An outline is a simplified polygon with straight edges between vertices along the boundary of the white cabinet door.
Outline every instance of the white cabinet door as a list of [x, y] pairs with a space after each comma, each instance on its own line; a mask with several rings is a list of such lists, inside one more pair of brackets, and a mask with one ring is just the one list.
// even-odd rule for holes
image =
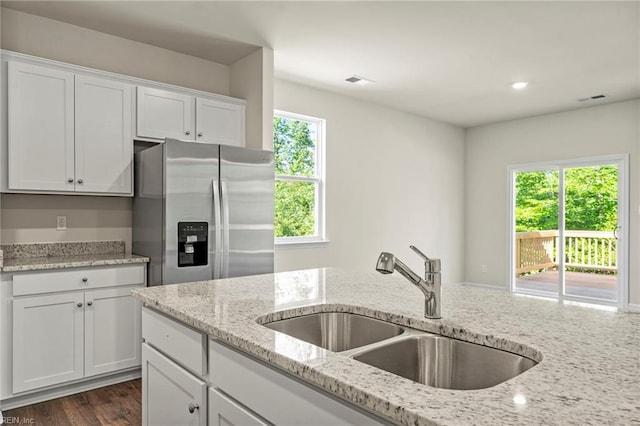
[[208, 142], [227, 145], [241, 146], [245, 146], [244, 133], [244, 120], [245, 106], [211, 99], [196, 98], [196, 125], [197, 127], [196, 140], [202, 142]]
[[205, 425], [207, 416], [206, 397], [207, 386], [205, 382], [197, 378], [168, 359], [147, 344], [143, 344], [142, 351], [142, 381], [143, 385], [142, 394], [142, 424], [154, 426], [174, 425], [188, 426]]
[[133, 150], [132, 119], [132, 86], [114, 81], [80, 75], [76, 75], [75, 80], [75, 191], [80, 192], [92, 192], [126, 194], [132, 194], [132, 172]]
[[8, 189], [13, 190], [73, 191], [74, 167], [74, 73], [24, 63], [8, 62]]
[[130, 287], [85, 291], [85, 377], [106, 373], [123, 369], [139, 366], [141, 362], [141, 310], [140, 303], [132, 297]]
[[265, 426], [269, 424], [264, 421], [241, 405], [215, 389], [211, 388], [209, 391], [209, 415], [208, 426]]
[[82, 292], [17, 298], [13, 299], [13, 389], [15, 393], [83, 378], [83, 344], [84, 324], [83, 317], [84, 301]]
[[173, 92], [157, 89], [138, 86], [137, 91], [137, 137], [162, 139], [166, 138], [195, 139], [195, 118], [194, 113], [195, 101], [193, 97]]

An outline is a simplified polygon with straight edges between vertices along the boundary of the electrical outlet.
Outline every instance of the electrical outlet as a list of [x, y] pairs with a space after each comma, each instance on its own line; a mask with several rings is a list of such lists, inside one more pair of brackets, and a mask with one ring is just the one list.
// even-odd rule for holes
[[482, 264], [481, 267], [481, 272], [484, 273], [488, 272], [488, 268], [486, 264]]
[[67, 217], [65, 216], [57, 216], [57, 230], [62, 231], [67, 230]]

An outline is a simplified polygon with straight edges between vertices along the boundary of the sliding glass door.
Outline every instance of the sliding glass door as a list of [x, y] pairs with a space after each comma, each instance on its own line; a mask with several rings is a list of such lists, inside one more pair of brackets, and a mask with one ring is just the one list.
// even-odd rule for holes
[[627, 221], [626, 208], [627, 156], [617, 156], [582, 161], [535, 164], [511, 168], [512, 193], [511, 224], [511, 287], [514, 292], [620, 306], [625, 303], [626, 288], [626, 261], [625, 225]]

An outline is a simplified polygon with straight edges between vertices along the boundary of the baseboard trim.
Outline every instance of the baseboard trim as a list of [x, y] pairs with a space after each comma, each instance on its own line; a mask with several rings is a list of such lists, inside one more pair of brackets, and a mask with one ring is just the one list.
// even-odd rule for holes
[[98, 388], [136, 379], [141, 377], [141, 370], [139, 367], [134, 369], [119, 373], [86, 380], [80, 382], [59, 386], [25, 395], [15, 396], [0, 401], [0, 406], [4, 411], [50, 400]]
[[499, 285], [493, 285], [481, 283], [469, 282], [462, 282], [461, 285], [469, 287], [474, 287], [487, 289], [501, 291], [507, 292], [509, 291], [508, 287]]
[[628, 304], [627, 306], [627, 310], [633, 312], [640, 312], [640, 305], [638, 304]]

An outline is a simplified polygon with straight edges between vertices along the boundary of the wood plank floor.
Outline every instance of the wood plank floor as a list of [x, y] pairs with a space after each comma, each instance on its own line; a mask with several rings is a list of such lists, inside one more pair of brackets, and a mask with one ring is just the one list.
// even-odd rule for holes
[[15, 420], [12, 422], [17, 424], [28, 424], [44, 426], [66, 426], [115, 425], [119, 426], [132, 425], [140, 426], [141, 422], [141, 379], [129, 381], [61, 398], [2, 412], [5, 418], [19, 418], [19, 423]]

